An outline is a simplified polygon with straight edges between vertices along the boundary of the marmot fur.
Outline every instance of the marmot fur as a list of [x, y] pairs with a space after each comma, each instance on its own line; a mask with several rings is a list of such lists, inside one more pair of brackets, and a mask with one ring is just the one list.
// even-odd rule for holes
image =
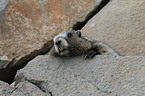
[[58, 35], [54, 37], [53, 42], [54, 40], [54, 45], [50, 52], [51, 55], [60, 56], [68, 56], [83, 55], [85, 59], [86, 58], [92, 58], [96, 55], [100, 54], [103, 55], [103, 54], [110, 55], [119, 55], [119, 53], [117, 52], [108, 45], [106, 43], [99, 41], [92, 40], [90, 39], [86, 36], [80, 33], [82, 32], [78, 31], [72, 30], [68, 30], [64, 32], [59, 34]]

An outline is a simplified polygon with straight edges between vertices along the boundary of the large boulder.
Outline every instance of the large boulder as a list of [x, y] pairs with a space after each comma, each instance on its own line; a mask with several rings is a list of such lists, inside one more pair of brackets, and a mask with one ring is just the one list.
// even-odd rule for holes
[[70, 57], [66, 58], [61, 57], [57, 57], [46, 55], [42, 55], [44, 56], [39, 56], [30, 62], [28, 64], [24, 69], [19, 70], [16, 78], [16, 84], [19, 84], [19, 82], [26, 81], [30, 82], [46, 92], [50, 92], [55, 96], [125, 96], [129, 95], [142, 96], [145, 94], [145, 87], [144, 89], [145, 83], [144, 84], [145, 79], [145, 75], [144, 73], [145, 67], [145, 57], [137, 56], [130, 57], [128, 56], [123, 57], [123, 56], [114, 57], [112, 56], [105, 56], [107, 55], [101, 56], [97, 56], [92, 59], [85, 59], [81, 57]]
[[85, 19], [91, 11], [95, 9], [100, 4], [102, 0], [74, 0], [76, 1], [70, 0], [8, 0], [0, 0], [0, 5], [4, 5], [0, 7], [0, 54], [8, 56], [10, 59], [16, 56], [20, 56], [24, 54], [28, 54], [33, 51], [40, 48], [47, 41], [52, 40], [53, 36], [68, 29], [72, 28], [72, 26], [78, 22], [81, 22], [85, 20]]
[[120, 54], [125, 55], [130, 55], [137, 56], [137, 55], [141, 56], [145, 56], [145, 15], [144, 16], [145, 1], [143, 0], [111, 0], [101, 11], [90, 20], [89, 21], [82, 30], [83, 33], [94, 39], [107, 42], [110, 45], [117, 50]]

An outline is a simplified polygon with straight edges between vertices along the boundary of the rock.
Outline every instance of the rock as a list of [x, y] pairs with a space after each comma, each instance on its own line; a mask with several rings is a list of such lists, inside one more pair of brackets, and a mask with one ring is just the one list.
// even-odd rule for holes
[[0, 80], [4, 81], [10, 84], [12, 83], [17, 71], [18, 70], [22, 68], [27, 65], [27, 63], [38, 55], [40, 54], [44, 54], [44, 53], [49, 51], [51, 49], [48, 47], [51, 47], [52, 41], [49, 42], [49, 41], [45, 43], [44, 46], [41, 47], [41, 48], [34, 51], [28, 54], [17, 57], [10, 60], [8, 60], [7, 56], [0, 56]]
[[145, 30], [144, 23], [145, 25], [144, 12], [144, 8], [145, 4], [144, 0], [139, 0], [141, 1], [135, 0], [112, 0], [96, 15], [83, 27], [82, 32], [92, 38], [100, 41], [104, 41], [106, 42], [119, 52], [119, 53], [123, 55], [138, 56], [145, 56]]
[[[76, 22], [80, 22], [84, 21], [87, 15], [99, 5], [102, 0], [77, 0], [73, 1], [67, 0], [20, 0], [10, 0], [8, 3], [7, 7], [3, 6], [0, 9], [3, 9], [3, 13], [0, 17], [1, 22], [0, 23], [0, 54], [8, 56], [9, 59], [12, 59], [13, 57], [20, 56], [33, 52], [33, 51], [41, 48], [46, 41], [52, 40], [53, 36], [64, 31], [65, 30], [72, 28], [72, 27]], [[6, 1], [2, 0], [6, 5]]]
[[4, 10], [9, 0], [0, 0], [0, 11]]
[[13, 68], [9, 66], [14, 64], [6, 58], [8, 57], [6, 56], [0, 56], [0, 80], [4, 81], [10, 84], [11, 82], [12, 84], [12, 82], [17, 71], [18, 70], [16, 70]]
[[[2, 25], [1, 25], [3, 20], [2, 16], [4, 12], [3, 11], [5, 8], [9, 0], [0, 0], [0, 29]], [[1, 41], [0, 43], [0, 49], [1, 47]], [[0, 30], [0, 32], [1, 32], [1, 31]]]
[[12, 96], [50, 96], [49, 92], [48, 94], [39, 89], [38, 87], [30, 83], [25, 81], [26, 82], [22, 82], [18, 84], [15, 88], [15, 89], [11, 95]]
[[0, 69], [5, 68], [6, 64], [9, 62], [7, 56], [0, 56]]
[[14, 65], [15, 60], [14, 59], [10, 61], [6, 60], [1, 60], [0, 58], [0, 80], [6, 82], [6, 83], [11, 84], [12, 83], [17, 71], [17, 67], [15, 66]]
[[[145, 82], [145, 76], [144, 72], [145, 68], [145, 57], [141, 56], [117, 56], [119, 57], [113, 56], [115, 57], [109, 56], [97, 56], [92, 59], [84, 59], [81, 57], [57, 57], [46, 55], [42, 55], [44, 56], [39, 56], [34, 59], [30, 62], [28, 64], [26, 67], [18, 71], [18, 74], [22, 74], [20, 76], [18, 75], [16, 78], [16, 84], [19, 84], [21, 77], [22, 81], [28, 81], [37, 86], [41, 89], [47, 91], [45, 92], [50, 92], [55, 96], [87, 96], [118, 96], [122, 95], [123, 96], [131, 95], [130, 96], [134, 95], [143, 96], [144, 93], [145, 95], [145, 88], [144, 90]], [[18, 77], [19, 79], [18, 82], [17, 83], [17, 79]]]
[[10, 96], [11, 92], [15, 89], [11, 87], [7, 84], [7, 83], [0, 81], [0, 95], [3, 96]]
[[6, 83], [5, 83], [1, 81], [0, 82], [0, 95], [3, 96], [50, 96], [50, 94], [48, 93], [46, 93], [41, 90], [36, 86], [30, 83], [25, 81], [26, 82], [22, 82], [18, 84], [15, 88], [13, 87], [12, 87]]

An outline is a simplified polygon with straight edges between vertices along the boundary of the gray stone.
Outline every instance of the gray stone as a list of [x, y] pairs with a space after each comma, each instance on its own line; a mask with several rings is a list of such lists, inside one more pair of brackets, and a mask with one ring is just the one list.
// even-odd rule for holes
[[48, 93], [43, 92], [43, 91], [36, 86], [31, 83], [27, 82], [27, 81], [19, 83], [16, 87], [12, 87], [8, 84], [4, 82], [0, 81], [0, 96], [50, 96], [50, 94]]
[[10, 96], [11, 92], [15, 89], [11, 87], [7, 84], [7, 83], [0, 81], [0, 95], [3, 96]]
[[36, 86], [30, 83], [25, 81], [26, 82], [22, 82], [18, 84], [15, 88], [15, 89], [11, 95], [12, 96], [50, 96], [49, 92], [48, 94], [45, 93]]
[[125, 96], [129, 95], [142, 96], [145, 94], [145, 90], [144, 85], [145, 87], [145, 76], [144, 72], [145, 68], [145, 57], [141, 56], [132, 56], [134, 57], [126, 56], [113, 57], [111, 56], [97, 56], [93, 59], [84, 59], [81, 57], [70, 57], [66, 58], [60, 57], [54, 57], [52, 56], [47, 55], [43, 56], [39, 56], [30, 62], [28, 64], [25, 68], [21, 70], [17, 73], [23, 75], [25, 79], [22, 79], [28, 81], [34, 84], [47, 92], [51, 92], [55, 96], [108, 96]]
[[[3, 19], [4, 9], [5, 9], [7, 5], [9, 0], [0, 0], [0, 28], [1, 28], [2, 24], [4, 17]], [[2, 46], [1, 45], [1, 41], [0, 44], [0, 49]], [[0, 30], [1, 30], [2, 29], [0, 29]]]
[[9, 0], [0, 0], [0, 11], [4, 10]]
[[90, 20], [89, 21], [82, 30], [83, 33], [92, 38], [98, 40], [107, 42], [110, 45], [115, 49], [121, 54], [123, 55], [138, 56], [145, 56], [145, 17], [144, 13], [145, 5], [145, 1], [143, 0], [111, 0], [103, 9]]

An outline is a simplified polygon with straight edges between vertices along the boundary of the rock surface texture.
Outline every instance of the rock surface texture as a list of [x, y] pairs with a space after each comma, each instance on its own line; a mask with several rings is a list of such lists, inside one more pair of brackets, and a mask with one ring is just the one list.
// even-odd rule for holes
[[4, 82], [0, 81], [0, 95], [3, 96], [7, 96], [5, 95], [10, 96], [11, 92], [15, 89], [9, 86], [9, 85]]
[[[16, 56], [20, 56], [26, 54], [28, 54], [33, 51], [40, 48], [46, 42], [50, 40], [52, 40], [53, 36], [64, 31], [65, 30], [69, 29], [75, 24], [78, 22], [84, 21], [87, 16], [89, 13], [91, 11], [99, 5], [102, 0], [77, 0], [73, 1], [67, 0], [9, 0], [7, 7], [5, 9], [5, 6], [0, 7], [0, 12], [1, 10], [3, 11], [1, 16], [0, 17], [1, 18], [0, 25], [0, 54], [8, 56], [10, 59]], [[6, 6], [7, 2], [4, 0], [2, 0], [1, 4], [5, 4]]]
[[118, 51], [120, 54], [124, 55], [137, 56], [137, 55], [141, 56], [145, 56], [145, 17], [144, 13], [145, 5], [145, 1], [143, 0], [137, 1], [139, 0], [111, 0], [101, 11], [90, 20], [89, 21], [82, 30], [83, 33], [94, 39], [104, 41], [106, 42]]
[[0, 80], [2, 80], [8, 83], [11, 83], [11, 78], [13, 78], [18, 69], [20, 69], [24, 67], [27, 63], [38, 55], [41, 55], [47, 53], [53, 45], [52, 38], [57, 34], [65, 30], [72, 28], [77, 22], [81, 22], [85, 20], [91, 12], [97, 8], [101, 4], [103, 0], [76, 0], [74, 1], [66, 0], [17, 0], [0, 0], [0, 55], [7, 56], [9, 61], [14, 60], [14, 62], [9, 63], [8, 66], [6, 64], [4, 70], [1, 66], [0, 71], [0, 76], [1, 74]]
[[145, 57], [141, 56], [132, 56], [134, 57], [127, 56], [123, 57], [123, 56], [116, 57], [108, 56], [97, 56], [93, 59], [84, 59], [81, 57], [66, 58], [49, 56], [50, 55], [46, 55], [44, 56], [39, 56], [30, 62], [28, 64], [25, 68], [20, 70], [18, 73], [19, 74], [16, 79], [16, 82], [25, 81], [25, 80], [30, 82], [34, 84], [46, 92], [51, 92], [53, 96], [129, 96], [143, 96], [145, 93], [145, 72], [144, 74], [145, 66]]
[[0, 81], [0, 95], [3, 96], [50, 96], [52, 95], [48, 94], [45, 93], [41, 91], [43, 90], [41, 90], [36, 86], [26, 81], [24, 82], [22, 82], [15, 87], [16, 88], [9, 86], [9, 85], [5, 83]]
[[[103, 0], [33, 0], [0, 0], [0, 81], [0, 95], [5, 96], [144, 96], [145, 94], [145, 25], [144, 12], [145, 0], [112, 0], [96, 15], [83, 27], [82, 32], [84, 34], [91, 38], [101, 41], [104, 41], [110, 45], [115, 49], [122, 55], [134, 55], [132, 56], [120, 56], [100, 55], [96, 56], [92, 59], [85, 59], [79, 56], [73, 57], [56, 57], [44, 54], [49, 51], [53, 44], [52, 39], [55, 35], [61, 32], [74, 27], [86, 19], [91, 11], [98, 7]], [[14, 82], [12, 83], [15, 76]], [[12, 85], [8, 85], [8, 83]], [[16, 72], [17, 74], [15, 77]]]

